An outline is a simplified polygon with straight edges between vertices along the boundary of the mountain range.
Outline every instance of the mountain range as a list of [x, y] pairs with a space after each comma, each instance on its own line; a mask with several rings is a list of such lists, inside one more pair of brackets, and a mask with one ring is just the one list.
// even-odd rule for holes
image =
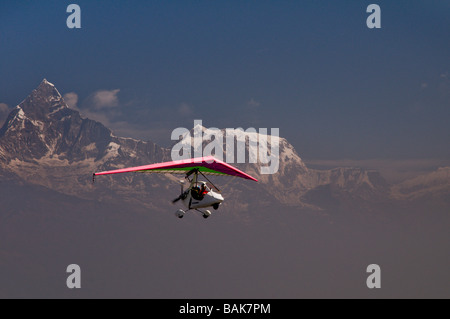
[[[175, 176], [153, 176], [131, 175], [110, 177], [99, 179], [96, 185], [92, 185], [91, 176], [94, 171], [106, 170], [166, 161], [170, 160], [170, 150], [151, 142], [115, 136], [112, 131], [100, 123], [81, 116], [79, 112], [70, 108], [53, 84], [44, 79], [37, 88], [11, 112], [0, 131], [0, 172], [26, 184], [38, 185], [63, 194], [89, 199], [111, 200], [119, 195], [130, 201], [138, 202], [147, 207], [162, 207], [154, 203], [161, 198], [162, 188], [167, 201], [177, 194], [170, 194], [170, 189], [177, 189]], [[279, 171], [272, 175], [261, 175], [259, 169], [262, 163], [250, 164], [236, 164], [240, 168], [259, 179], [260, 183], [256, 184], [235, 180], [227, 191], [234, 200], [228, 206], [235, 211], [270, 205], [278, 205], [322, 211], [355, 205], [372, 207], [394, 201], [409, 201], [419, 198], [444, 199], [450, 194], [449, 167], [391, 186], [378, 171], [358, 168], [338, 168], [327, 170], [320, 170], [308, 168], [292, 145], [284, 138], [279, 139]], [[236, 137], [245, 143], [245, 135]], [[222, 183], [229, 184], [225, 179]]]

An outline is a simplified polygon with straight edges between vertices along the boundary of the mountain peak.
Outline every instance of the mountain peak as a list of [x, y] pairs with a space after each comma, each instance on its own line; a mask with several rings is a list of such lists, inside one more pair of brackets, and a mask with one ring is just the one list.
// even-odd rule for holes
[[54, 85], [43, 78], [41, 83], [10, 113], [6, 122], [0, 130], [0, 160], [7, 162], [14, 159], [21, 161], [54, 160], [54, 155], [60, 160], [76, 160], [101, 157], [112, 139], [110, 131], [100, 123], [87, 119], [82, 119], [78, 111], [70, 109]]
[[54, 84], [49, 82], [45, 77], [41, 82], [39, 86], [39, 87], [42, 86], [49, 86], [54, 87]]
[[56, 89], [55, 85], [44, 78], [38, 86], [37, 88], [32, 91], [31, 95], [45, 95], [50, 96], [61, 97], [60, 92]]
[[66, 111], [69, 109], [56, 87], [44, 78], [38, 86], [18, 105], [12, 110], [3, 126], [0, 130], [0, 136], [2, 136], [8, 131], [20, 131], [24, 129], [33, 131], [37, 127], [41, 130], [45, 122], [48, 124], [53, 121], [61, 119], [64, 115], [68, 115]]
[[41, 119], [49, 116], [56, 113], [61, 110], [68, 108], [61, 95], [54, 85], [48, 81], [44, 78], [41, 82], [36, 89], [34, 89], [28, 97], [18, 105], [24, 112], [27, 116], [36, 119]]

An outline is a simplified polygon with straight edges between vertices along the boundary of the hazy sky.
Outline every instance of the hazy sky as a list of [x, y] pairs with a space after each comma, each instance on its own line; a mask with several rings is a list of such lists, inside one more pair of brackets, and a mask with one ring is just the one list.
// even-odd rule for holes
[[[20, 103], [44, 77], [55, 84], [71, 105], [90, 117], [100, 120], [118, 134], [154, 140], [164, 145], [170, 145], [170, 132], [178, 126], [192, 127], [194, 118], [202, 119], [206, 127], [279, 127], [281, 135], [289, 139], [302, 157], [310, 159], [411, 159], [430, 158], [445, 159], [450, 157], [450, 1], [168, 1], [1, 1], [0, 9], [0, 113]], [[81, 6], [81, 29], [68, 29], [66, 7], [74, 2]], [[368, 29], [366, 8], [372, 2], [381, 6], [381, 29]]]

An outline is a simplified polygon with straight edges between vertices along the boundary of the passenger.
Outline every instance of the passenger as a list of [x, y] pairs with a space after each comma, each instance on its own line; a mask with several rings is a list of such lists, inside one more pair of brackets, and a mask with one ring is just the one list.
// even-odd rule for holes
[[201, 193], [203, 198], [208, 192], [209, 192], [207, 188], [205, 183], [203, 185], [202, 183], [201, 189]]

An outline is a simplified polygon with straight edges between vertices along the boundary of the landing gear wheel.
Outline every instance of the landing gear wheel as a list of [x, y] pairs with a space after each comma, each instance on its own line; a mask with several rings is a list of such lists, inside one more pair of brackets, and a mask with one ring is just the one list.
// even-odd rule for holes
[[203, 214], [203, 218], [205, 218], [205, 219], [209, 217], [211, 214], [212, 213], [208, 210], [206, 210]]
[[219, 207], [219, 204], [215, 204], [212, 206], [216, 211]]
[[176, 217], [180, 218], [180, 219], [184, 217], [185, 212], [182, 210], [180, 209], [175, 212]]

